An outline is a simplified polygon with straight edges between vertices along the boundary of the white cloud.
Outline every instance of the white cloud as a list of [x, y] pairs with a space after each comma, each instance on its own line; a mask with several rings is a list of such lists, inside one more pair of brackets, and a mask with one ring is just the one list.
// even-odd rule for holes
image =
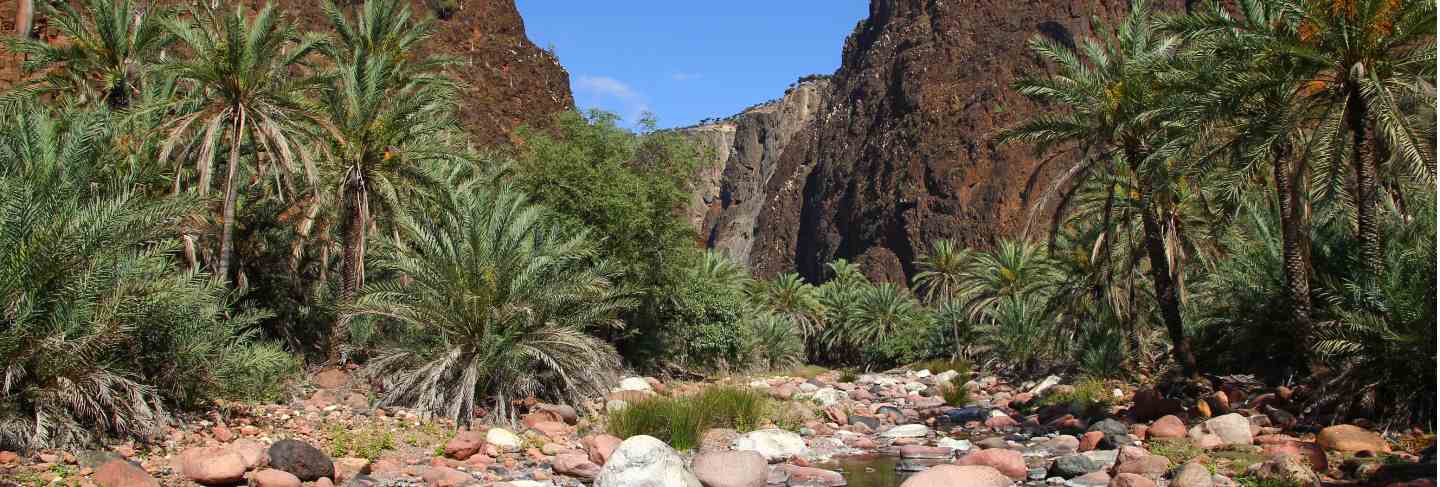
[[576, 91], [589, 93], [602, 98], [609, 98], [618, 102], [623, 108], [620, 115], [629, 121], [636, 121], [646, 112], [650, 109], [646, 97], [625, 83], [616, 79], [605, 76], [579, 75], [574, 80], [573, 84]]
[[679, 72], [671, 74], [671, 79], [675, 81], [687, 81], [694, 80], [702, 78], [702, 74], [698, 73], [682, 72]]

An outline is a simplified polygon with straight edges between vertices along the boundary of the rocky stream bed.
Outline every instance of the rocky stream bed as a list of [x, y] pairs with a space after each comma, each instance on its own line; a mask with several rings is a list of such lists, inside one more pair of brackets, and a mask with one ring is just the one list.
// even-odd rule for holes
[[[1074, 406], [1045, 400], [1074, 392], [1059, 376], [1014, 384], [993, 376], [955, 379], [958, 372], [896, 371], [845, 378], [834, 370], [810, 378], [775, 376], [722, 381], [730, 385], [758, 389], [804, 420], [793, 432], [768, 423], [746, 432], [723, 429], [706, 430], [701, 446], [683, 453], [648, 435], [622, 439], [604, 433], [604, 412], [655, 395], [685, 395], [710, 385], [633, 377], [620, 381], [610, 395], [577, 408], [529, 401], [518, 405], [526, 412], [514, 425], [457, 429], [446, 421], [429, 421], [405, 409], [372, 407], [373, 393], [351, 371], [329, 370], [313, 375], [301, 400], [282, 405], [223, 404], [207, 416], [188, 421], [147, 444], [123, 443], [81, 451], [0, 452], [0, 485], [70, 485], [120, 487], [171, 485], [251, 485], [260, 487], [425, 486], [765, 487], [928, 487], [951, 486], [1004, 487], [1221, 487], [1338, 485], [1434, 486], [1434, 436], [1377, 432], [1362, 425], [1317, 425], [1298, 420], [1287, 389], [1217, 383], [1214, 391], [1198, 399], [1170, 398], [1153, 389], [1108, 388], [1110, 407], [1078, 418]], [[946, 384], [963, 384], [971, 401], [964, 406], [946, 404], [936, 390]]]

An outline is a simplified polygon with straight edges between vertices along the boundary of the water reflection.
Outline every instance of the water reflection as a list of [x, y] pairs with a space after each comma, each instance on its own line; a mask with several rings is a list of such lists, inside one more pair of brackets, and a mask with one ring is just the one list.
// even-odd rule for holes
[[893, 456], [885, 456], [874, 455], [868, 456], [841, 457], [826, 467], [842, 472], [850, 487], [897, 487], [911, 474], [896, 471], [901, 459]]

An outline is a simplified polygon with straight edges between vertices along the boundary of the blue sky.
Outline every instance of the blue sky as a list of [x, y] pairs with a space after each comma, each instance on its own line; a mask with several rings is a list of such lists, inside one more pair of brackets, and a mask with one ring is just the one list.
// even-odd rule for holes
[[580, 109], [599, 108], [620, 114], [630, 126], [644, 111], [654, 112], [661, 127], [687, 126], [705, 118], [727, 116], [756, 103], [778, 97], [800, 76], [817, 73], [830, 74], [838, 67], [845, 38], [867, 13], [869, 0], [737, 0], [726, 2], [703, 2], [691, 0], [517, 0], [529, 36], [540, 48], [553, 47], [571, 76], [572, 90]]

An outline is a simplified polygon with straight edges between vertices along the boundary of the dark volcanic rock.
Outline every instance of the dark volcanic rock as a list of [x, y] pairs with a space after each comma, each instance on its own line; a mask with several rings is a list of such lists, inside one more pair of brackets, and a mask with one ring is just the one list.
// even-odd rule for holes
[[316, 448], [304, 442], [293, 440], [282, 440], [273, 444], [268, 451], [270, 459], [270, 467], [290, 473], [304, 481], [313, 481], [322, 477], [334, 478], [334, 464], [330, 457]]

